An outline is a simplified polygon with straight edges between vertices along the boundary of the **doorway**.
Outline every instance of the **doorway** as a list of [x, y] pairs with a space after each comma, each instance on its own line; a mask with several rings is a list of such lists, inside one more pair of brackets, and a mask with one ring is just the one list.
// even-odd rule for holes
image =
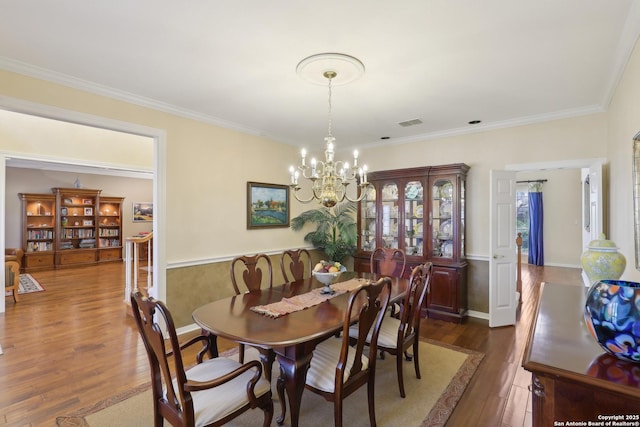
[[[143, 171], [153, 175], [153, 192], [154, 214], [152, 226], [154, 231], [153, 248], [154, 259], [153, 272], [153, 296], [160, 299], [166, 299], [166, 286], [164, 274], [158, 274], [159, 266], [165, 265], [164, 252], [158, 249], [165, 247], [165, 193], [166, 183], [164, 177], [164, 173], [166, 161], [166, 136], [164, 130], [142, 126], [136, 124], [114, 120], [49, 106], [32, 103], [21, 100], [4, 97], [0, 99], [0, 109], [12, 112], [86, 126], [109, 131], [113, 131], [150, 138], [153, 146], [153, 171]], [[44, 162], [56, 163], [62, 165], [66, 162], [87, 167], [122, 169], [122, 165], [102, 162], [90, 156], [85, 156], [80, 163], [77, 159], [58, 157], [51, 154], [47, 155], [42, 155], [35, 150], [31, 152], [18, 149], [10, 150], [5, 147], [0, 153], [0, 187], [6, 190], [6, 168], [8, 163], [19, 159], [23, 161]], [[3, 196], [0, 200], [0, 256], [4, 257], [4, 250], [6, 238], [6, 211], [5, 200]], [[5, 312], [5, 302], [4, 297], [0, 303], [0, 313]]]
[[[492, 215], [490, 235], [496, 235], [502, 239], [492, 238], [490, 247], [489, 316], [491, 326], [503, 326], [515, 324], [517, 305], [515, 267], [512, 263], [516, 262], [515, 256], [512, 260], [504, 254], [496, 253], [493, 247], [495, 242], [502, 241], [509, 255], [512, 251], [510, 244], [515, 238], [515, 179], [534, 179], [547, 178], [550, 186], [553, 181], [549, 174], [571, 169], [576, 178], [570, 194], [566, 191], [566, 183], [557, 181], [554, 185], [557, 190], [558, 200], [545, 206], [546, 210], [570, 205], [574, 212], [575, 219], [566, 219], [564, 224], [560, 224], [557, 231], [548, 233], [555, 236], [567, 236], [567, 229], [574, 229], [575, 233], [571, 231], [572, 240], [569, 244], [564, 238], [561, 243], [553, 246], [558, 251], [558, 256], [566, 257], [544, 265], [579, 268], [579, 257], [583, 250], [583, 234], [581, 230], [584, 225], [581, 174], [584, 169], [588, 170], [593, 191], [597, 191], [600, 195], [595, 195], [595, 199], [602, 201], [604, 192], [602, 169], [606, 160], [601, 158], [526, 164], [508, 165], [504, 168], [509, 176], [504, 176], [504, 185], [495, 188], [513, 189], [510, 201], [502, 203], [503, 211], [509, 211], [502, 222], [513, 220], [514, 226], [498, 235], [499, 231], [496, 227], [497, 221]], [[591, 230], [602, 230], [604, 222], [603, 203], [590, 204], [593, 211], [590, 221]], [[492, 200], [497, 198], [492, 185], [491, 194]], [[567, 195], [573, 196], [572, 202], [567, 203]], [[549, 241], [544, 244], [551, 249], [553, 244]], [[503, 274], [494, 274], [490, 272], [503, 272]], [[556, 213], [551, 209], [550, 214]], [[492, 316], [496, 318], [492, 322]]]

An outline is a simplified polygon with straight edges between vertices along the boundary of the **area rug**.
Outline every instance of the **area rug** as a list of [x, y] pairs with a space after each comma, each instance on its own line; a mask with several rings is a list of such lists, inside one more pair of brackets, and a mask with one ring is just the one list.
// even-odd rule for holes
[[40, 292], [45, 290], [41, 284], [34, 278], [29, 274], [20, 274], [19, 281], [20, 281], [18, 294], [22, 294], [36, 292]]
[[[444, 426], [484, 356], [480, 353], [428, 340], [420, 343], [420, 363], [422, 380], [416, 378], [412, 362], [405, 362], [405, 386], [407, 398], [403, 399], [399, 394], [394, 357], [387, 356], [384, 360], [378, 359], [376, 371], [376, 417], [378, 426], [429, 427]], [[153, 426], [151, 391], [147, 385], [100, 402], [75, 414], [57, 418], [57, 426], [62, 427], [106, 427], [110, 426], [129, 427]], [[325, 427], [333, 424], [333, 405], [308, 390], [303, 394], [299, 424], [306, 427]], [[368, 425], [366, 386], [345, 399], [343, 418], [344, 425], [353, 426]], [[263, 424], [263, 413], [259, 410], [248, 411], [226, 425], [234, 427], [252, 427]], [[280, 412], [280, 405], [277, 396], [274, 377], [273, 384], [275, 413], [273, 423]], [[284, 426], [290, 426], [288, 412]], [[275, 362], [273, 372], [278, 373], [279, 368]], [[255, 350], [247, 349], [247, 357]], [[257, 358], [257, 352], [249, 358]]]

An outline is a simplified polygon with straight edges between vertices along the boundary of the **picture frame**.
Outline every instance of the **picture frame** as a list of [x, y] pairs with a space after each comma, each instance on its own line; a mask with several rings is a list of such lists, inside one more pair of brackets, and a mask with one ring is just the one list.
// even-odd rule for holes
[[62, 216], [66, 216], [68, 215], [68, 211], [66, 207], [62, 207], [61, 210], [61, 214]]
[[83, 226], [93, 226], [93, 220], [85, 220], [87, 219], [83, 220]]
[[289, 187], [284, 185], [254, 182], [247, 182], [247, 229], [259, 229], [270, 228], [289, 227], [290, 223], [290, 218]]
[[69, 205], [73, 204], [73, 200], [69, 198], [64, 198], [63, 201], [64, 204], [68, 204]]
[[83, 199], [82, 202], [82, 204], [86, 205], [90, 205], [92, 204], [92, 200], [90, 199]]
[[88, 207], [85, 207], [84, 210], [84, 215], [87, 216], [92, 216], [93, 214], [93, 209]]
[[153, 222], [153, 202], [133, 202], [133, 222]]

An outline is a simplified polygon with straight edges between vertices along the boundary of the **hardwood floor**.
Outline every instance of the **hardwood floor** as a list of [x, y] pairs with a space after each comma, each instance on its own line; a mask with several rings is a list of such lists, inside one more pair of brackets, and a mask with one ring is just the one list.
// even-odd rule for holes
[[[0, 357], [0, 426], [54, 426], [56, 416], [67, 415], [149, 381], [147, 358], [128, 307], [124, 302], [124, 266], [120, 262], [98, 266], [33, 273], [34, 277], [46, 288], [45, 292], [22, 295], [17, 305], [11, 298], [6, 298], [6, 312], [0, 315], [0, 344], [4, 352]], [[471, 319], [460, 325], [425, 318], [421, 332], [422, 336], [486, 353], [484, 359], [447, 424], [451, 427], [464, 426], [531, 426], [531, 419], [528, 386], [530, 376], [520, 365], [541, 282], [579, 283], [581, 270], [564, 268], [523, 266], [523, 302], [516, 327], [489, 328], [486, 321]], [[221, 343], [221, 350], [232, 347], [233, 343]]]

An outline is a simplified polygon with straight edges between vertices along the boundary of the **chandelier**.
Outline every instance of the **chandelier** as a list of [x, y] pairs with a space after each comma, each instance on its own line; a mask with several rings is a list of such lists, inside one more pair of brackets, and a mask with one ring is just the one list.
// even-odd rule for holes
[[[352, 202], [359, 202], [365, 196], [364, 188], [368, 186], [366, 165], [359, 167], [358, 162], [358, 150], [353, 151], [353, 165], [348, 162], [334, 159], [335, 151], [335, 139], [332, 134], [332, 83], [338, 75], [337, 67], [323, 70], [321, 75], [328, 80], [328, 131], [325, 139], [325, 160], [323, 161], [313, 158], [307, 163], [307, 153], [305, 149], [301, 149], [301, 161], [297, 169], [292, 166], [290, 168], [291, 182], [290, 187], [295, 199], [305, 204], [316, 200], [326, 207], [332, 207], [345, 199]], [[334, 65], [346, 64], [351, 66], [351, 70], [347, 70], [346, 77], [350, 81], [358, 77], [349, 72], [355, 69], [361, 74], [364, 70], [362, 63], [355, 58], [340, 54], [319, 54], [305, 59], [297, 66], [300, 74], [309, 64], [320, 63]], [[301, 177], [310, 181], [312, 193], [308, 198], [301, 197], [299, 181]], [[350, 197], [347, 193], [347, 188], [353, 181], [357, 186], [356, 197]]]

